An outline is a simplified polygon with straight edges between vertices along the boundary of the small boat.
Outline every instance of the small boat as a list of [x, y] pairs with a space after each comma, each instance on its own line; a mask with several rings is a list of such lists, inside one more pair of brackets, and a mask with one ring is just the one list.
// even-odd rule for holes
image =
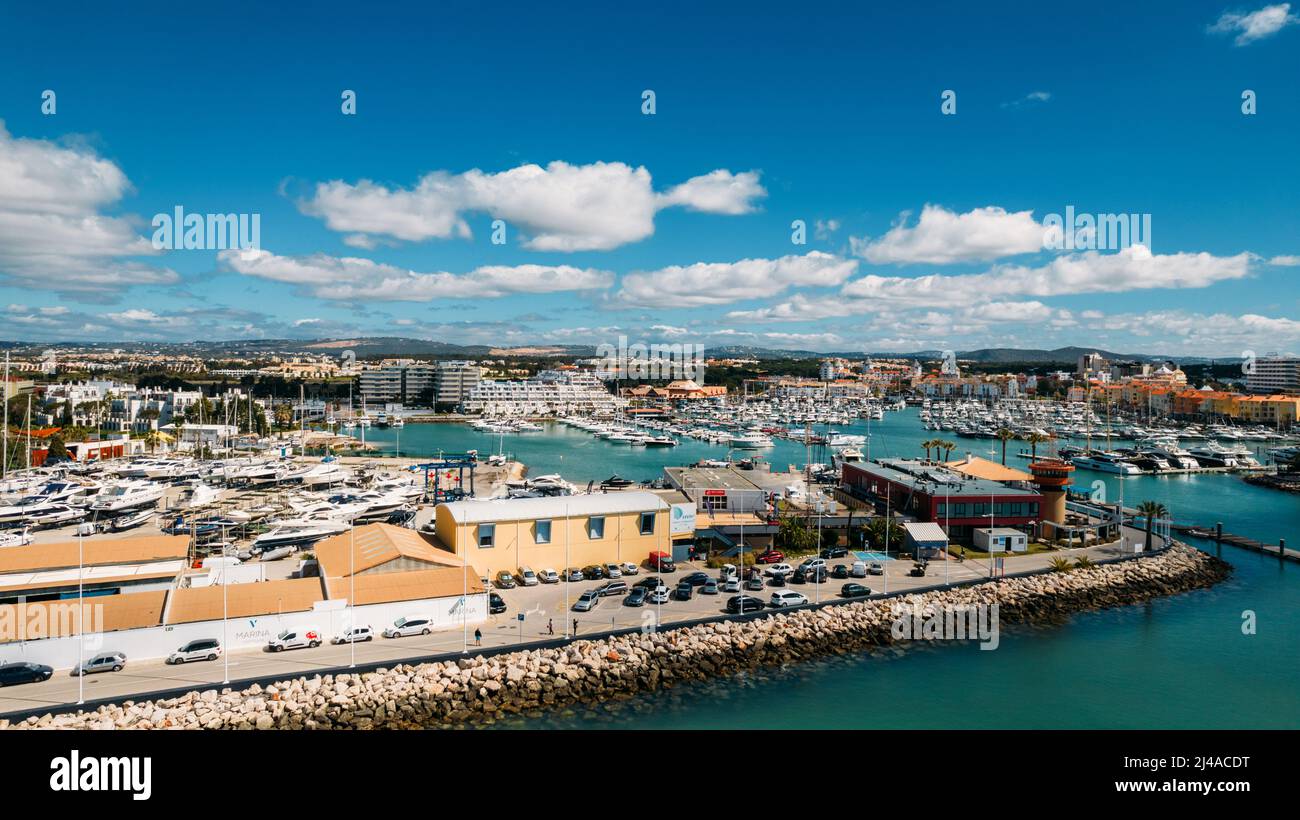
[[288, 557], [296, 550], [291, 546], [283, 546], [261, 553], [260, 560], [264, 562], [278, 560]]
[[109, 530], [113, 532], [121, 532], [141, 526], [149, 521], [154, 514], [154, 510], [146, 509], [141, 511], [113, 518], [109, 524]]
[[611, 488], [624, 488], [630, 486], [634, 483], [632, 480], [623, 478], [617, 475], [613, 475], [601, 483], [600, 487]]
[[27, 528], [22, 529], [0, 532], [0, 548], [7, 547], [12, 547], [25, 546], [33, 542], [33, 537], [29, 532]]

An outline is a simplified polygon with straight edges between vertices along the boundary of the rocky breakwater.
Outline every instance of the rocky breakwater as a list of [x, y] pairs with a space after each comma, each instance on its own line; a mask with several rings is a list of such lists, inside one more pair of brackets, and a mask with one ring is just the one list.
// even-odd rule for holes
[[1228, 576], [1231, 567], [1213, 556], [1178, 544], [1163, 553], [1121, 562], [896, 597], [791, 611], [743, 621], [719, 621], [691, 627], [574, 642], [568, 646], [397, 667], [372, 672], [299, 678], [237, 691], [194, 691], [180, 697], [103, 706], [92, 711], [29, 718], [13, 725], [0, 720], [0, 728], [183, 728], [230, 729], [419, 728], [491, 723], [506, 716], [612, 699], [755, 668], [897, 644], [893, 629], [900, 607], [931, 609], [997, 605], [1000, 623], [1048, 623], [1076, 612], [1131, 604], [1212, 585]]

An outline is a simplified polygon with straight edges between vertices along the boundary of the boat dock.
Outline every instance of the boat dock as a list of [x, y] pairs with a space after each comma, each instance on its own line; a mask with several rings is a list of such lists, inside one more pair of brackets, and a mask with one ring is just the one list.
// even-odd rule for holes
[[1169, 526], [1173, 531], [1222, 544], [1226, 544], [1262, 554], [1276, 556], [1280, 559], [1300, 562], [1300, 551], [1285, 547], [1285, 539], [1280, 539], [1278, 544], [1269, 544], [1242, 536], [1223, 532], [1221, 525], [1211, 528], [1176, 523]]

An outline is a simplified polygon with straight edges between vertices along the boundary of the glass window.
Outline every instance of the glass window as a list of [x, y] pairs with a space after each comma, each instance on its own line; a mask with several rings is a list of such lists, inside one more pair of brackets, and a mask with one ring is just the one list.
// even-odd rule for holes
[[491, 523], [478, 525], [478, 546], [481, 548], [492, 548], [494, 544], [495, 524]]
[[653, 535], [655, 527], [655, 513], [651, 512], [642, 512], [640, 515], [639, 523], [640, 535]]
[[551, 542], [551, 528], [552, 522], [549, 520], [540, 520], [535, 523], [535, 543], [540, 544], [547, 544]]
[[598, 540], [603, 539], [605, 527], [605, 518], [602, 516], [593, 516], [588, 518], [588, 536], [590, 540]]

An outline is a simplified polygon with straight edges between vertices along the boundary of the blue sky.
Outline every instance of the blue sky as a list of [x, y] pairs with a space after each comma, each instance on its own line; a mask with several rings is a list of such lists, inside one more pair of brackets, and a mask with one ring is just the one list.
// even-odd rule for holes
[[[658, 12], [569, 3], [563, 11], [520, 4], [314, 4], [309, 11], [230, 2], [208, 13], [175, 4], [136, 3], [116, 13], [97, 4], [0, 10], [0, 339], [162, 340], [403, 335], [460, 343], [523, 344], [663, 341], [856, 351], [1080, 344], [1124, 351], [1223, 356], [1300, 348], [1300, 241], [1296, 136], [1300, 129], [1300, 9], [1256, 1], [1243, 7], [1210, 2], [1091, 5], [1086, 13], [1032, 3], [911, 3], [873, 10], [851, 2], [762, 9], [749, 4], [664, 4]], [[189, 213], [259, 214], [259, 248], [155, 250], [152, 219], [179, 206]], [[1041, 247], [1045, 218], [1071, 207], [1079, 214], [1150, 214], [1150, 246], [1065, 251]], [[343, 90], [357, 92], [355, 115], [340, 112]], [[943, 91], [956, 92], [956, 114], [941, 113]], [[1254, 91], [1257, 114], [1242, 114], [1243, 90]], [[642, 114], [643, 90], [655, 91], [655, 114]], [[505, 222], [506, 243], [491, 242], [493, 220]], [[792, 243], [793, 221], [806, 223], [806, 244]], [[42, 113], [44, 90], [55, 91], [55, 114]]]

